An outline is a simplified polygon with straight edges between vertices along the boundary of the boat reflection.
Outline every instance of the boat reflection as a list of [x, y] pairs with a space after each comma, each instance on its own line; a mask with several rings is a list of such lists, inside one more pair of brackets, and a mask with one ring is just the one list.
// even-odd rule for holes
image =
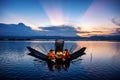
[[[41, 60], [46, 61], [47, 65], [48, 65], [48, 69], [51, 71], [54, 71], [56, 69], [59, 71], [61, 71], [62, 67], [66, 72], [70, 66], [70, 61], [71, 61], [78, 58], [79, 57], [86, 54], [84, 52], [86, 49], [86, 47], [79, 48], [76, 52], [75, 50], [75, 52], [71, 52], [72, 49], [72, 46], [69, 50], [68, 48], [64, 50], [69, 51], [65, 54], [65, 56], [63, 52], [66, 52], [62, 50], [64, 49], [64, 40], [56, 40], [54, 46], [55, 44], [55, 49], [54, 47], [55, 53], [54, 53], [52, 49], [51, 49], [50, 48], [50, 53], [46, 52], [49, 54], [47, 55], [35, 49], [30, 46], [27, 47], [27, 49], [28, 49], [30, 53], [27, 54], [33, 57], [37, 58]], [[61, 53], [59, 55], [56, 53]], [[51, 50], [52, 50], [52, 54], [51, 55]], [[44, 46], [45, 50], [46, 50], [46, 49]], [[72, 53], [70, 54], [69, 55], [70, 52]], [[52, 61], [53, 60], [55, 61]]]
[[[80, 56], [79, 58], [76, 59], [71, 61], [70, 59], [65, 59], [67, 60], [64, 59], [57, 61], [58, 60], [52, 61], [51, 60], [47, 61], [47, 62], [39, 59], [35, 59], [32, 61], [36, 61], [33, 63], [35, 64], [34, 67], [35, 65], [38, 69], [42, 64], [42, 66], [45, 66], [48, 70], [52, 72], [56, 71], [60, 72], [61, 71], [68, 71], [70, 67], [71, 64], [75, 64], [79, 62], [80, 64], [83, 59], [82, 60]], [[41, 65], [40, 65], [40, 64], [41, 64]]]
[[68, 70], [70, 66], [70, 60], [64, 60], [66, 61], [61, 60], [63, 61], [55, 61], [57, 62], [49, 61], [47, 63], [48, 69], [51, 71], [57, 70], [58, 72], [62, 70], [60, 69], [64, 69], [65, 71], [69, 71]]

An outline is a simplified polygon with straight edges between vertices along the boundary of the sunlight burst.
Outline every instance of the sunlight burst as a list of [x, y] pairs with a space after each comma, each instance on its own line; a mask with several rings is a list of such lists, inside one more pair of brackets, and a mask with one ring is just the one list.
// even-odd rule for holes
[[[57, 2], [55, 3], [52, 1], [48, 3], [45, 3], [43, 0], [42, 4], [43, 8], [47, 15], [52, 25], [60, 25], [64, 24], [63, 13], [62, 11], [62, 7], [60, 3], [62, 2]], [[48, 6], [48, 4], [49, 4], [49, 5]]]

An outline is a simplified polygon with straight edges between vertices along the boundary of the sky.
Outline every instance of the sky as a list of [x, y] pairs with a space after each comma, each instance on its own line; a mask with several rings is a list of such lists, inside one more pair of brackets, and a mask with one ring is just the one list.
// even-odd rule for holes
[[0, 23], [11, 24], [17, 24], [21, 22], [35, 30], [39, 30], [39, 27], [48, 27], [53, 26], [60, 27], [60, 25], [70, 25], [75, 28], [78, 33], [76, 33], [80, 36], [100, 35], [105, 35], [114, 34], [112, 33], [119, 35], [120, 31], [120, 0], [0, 0]]

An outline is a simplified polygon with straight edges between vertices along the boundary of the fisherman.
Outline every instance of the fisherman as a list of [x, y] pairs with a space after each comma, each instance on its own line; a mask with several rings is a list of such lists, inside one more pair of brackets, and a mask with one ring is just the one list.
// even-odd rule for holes
[[63, 53], [59, 50], [58, 50], [55, 56], [57, 60], [58, 59], [61, 59], [63, 57]]
[[58, 64], [62, 65], [63, 61], [63, 54], [61, 50], [58, 50], [55, 55], [55, 60], [57, 65]]
[[68, 50], [69, 49], [65, 49], [63, 53], [63, 58], [65, 59], [69, 59], [70, 58], [70, 54]]
[[51, 49], [48, 54], [48, 59], [52, 60], [56, 59], [55, 58], [54, 50]]

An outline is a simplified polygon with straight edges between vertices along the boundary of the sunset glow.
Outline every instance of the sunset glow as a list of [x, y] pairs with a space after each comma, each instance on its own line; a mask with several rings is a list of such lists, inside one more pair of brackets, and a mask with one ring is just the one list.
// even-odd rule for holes
[[[54, 26], [58, 27], [60, 25], [72, 25], [72, 27], [76, 28], [80, 27], [82, 29], [78, 30], [76, 29], [77, 31], [84, 32], [84, 33], [77, 33], [77, 35], [86, 37], [94, 35], [108, 35], [115, 32], [117, 28], [119, 28], [120, 27], [118, 23], [118, 26], [115, 21], [117, 19], [115, 18], [120, 19], [119, 13], [120, 13], [119, 7], [118, 3], [113, 0], [84, 0], [67, 0], [56, 0], [58, 1], [53, 0], [49, 1], [50, 0], [30, 0], [28, 4], [28, 0], [21, 0], [17, 1], [11, 0], [6, 0], [1, 6], [1, 10], [2, 14], [0, 16], [0, 23], [15, 24], [17, 24], [21, 22], [25, 24], [35, 30], [40, 30], [39, 26], [40, 27], [45, 27]], [[85, 33], [86, 31], [88, 33]]]

